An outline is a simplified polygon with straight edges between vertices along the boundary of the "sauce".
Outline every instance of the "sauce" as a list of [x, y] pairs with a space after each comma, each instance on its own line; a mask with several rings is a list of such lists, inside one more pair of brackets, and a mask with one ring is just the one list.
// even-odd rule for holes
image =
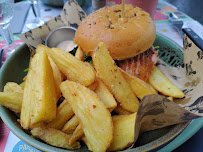
[[77, 47], [76, 46], [74, 43], [74, 41], [70, 40], [67, 40], [60, 42], [56, 47], [66, 51], [66, 52], [70, 52], [71, 51], [75, 48], [73, 47]]

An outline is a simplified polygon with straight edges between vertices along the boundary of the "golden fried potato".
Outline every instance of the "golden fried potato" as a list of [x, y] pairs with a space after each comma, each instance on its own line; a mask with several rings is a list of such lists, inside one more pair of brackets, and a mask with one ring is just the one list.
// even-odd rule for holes
[[136, 116], [136, 113], [134, 113], [125, 117], [118, 119], [113, 119], [114, 132], [113, 135], [113, 140], [110, 147], [109, 146], [108, 151], [117, 151], [122, 150], [132, 145], [134, 141], [134, 132]]
[[62, 130], [64, 132], [69, 134], [74, 132], [75, 128], [79, 125], [79, 121], [77, 117], [74, 115], [64, 126]]
[[76, 52], [75, 57], [81, 61], [84, 61], [84, 53], [81, 49], [79, 46]]
[[24, 90], [25, 85], [25, 81], [20, 84], [20, 85], [23, 90]]
[[95, 81], [90, 85], [86, 87], [93, 91], [95, 91], [98, 86], [98, 82], [96, 77]]
[[112, 94], [111, 93], [103, 83], [101, 80], [97, 79], [98, 83], [98, 85], [96, 89], [95, 88], [95, 93], [99, 96], [100, 100], [104, 103], [105, 106], [110, 112], [114, 110], [113, 109], [117, 107], [117, 103]]
[[63, 83], [63, 75], [60, 71], [56, 64], [55, 64], [51, 58], [52, 57], [48, 57], [52, 68], [55, 81], [57, 94], [57, 98], [58, 100], [61, 96], [61, 92], [59, 86], [61, 83], [62, 81]]
[[131, 112], [130, 112], [124, 109], [119, 105], [117, 105], [117, 106], [114, 110], [117, 114], [122, 115], [129, 115], [133, 113]]
[[104, 43], [101, 42], [98, 46], [94, 52], [92, 57], [94, 66], [97, 72], [97, 75], [104, 83], [112, 93], [117, 101], [118, 102], [120, 103], [123, 108], [124, 109], [130, 112], [135, 112], [138, 110], [139, 102], [137, 98], [131, 89], [130, 85], [128, 83], [115, 63], [104, 44]]
[[116, 115], [112, 116], [113, 123], [114, 122], [117, 120], [118, 120], [128, 117], [130, 115]]
[[69, 144], [72, 144], [81, 138], [84, 134], [82, 127], [82, 126], [83, 125], [79, 124], [71, 136], [70, 141], [69, 139]]
[[85, 135], [90, 144], [93, 151], [97, 152], [102, 151], [106, 151], [109, 146], [110, 146], [113, 136], [113, 126], [110, 112], [109, 112], [96, 94], [92, 91], [79, 83], [73, 82], [66, 80], [66, 81], [61, 83], [60, 88], [64, 97], [68, 101], [72, 108], [72, 109], [79, 120], [82, 127]]
[[27, 76], [25, 83], [24, 93], [22, 106], [21, 115], [20, 119], [21, 125], [24, 129], [29, 129], [29, 126], [36, 126], [34, 125], [40, 122], [49, 121], [53, 120], [56, 116], [57, 100], [56, 87], [52, 69], [47, 55], [45, 50], [40, 44], [37, 48], [37, 50], [38, 50], [35, 55], [32, 59]]
[[153, 87], [152, 86], [148, 81], [146, 83], [149, 87], [153, 93], [154, 94], [158, 94], [158, 91]]
[[167, 99], [171, 100], [172, 101], [173, 101], [173, 97], [167, 97]]
[[5, 92], [0, 92], [0, 105], [4, 106], [8, 108], [17, 113], [20, 113], [21, 111], [22, 104], [23, 98], [23, 94], [21, 93]]
[[153, 87], [157, 90], [164, 95], [169, 96], [176, 98], [182, 98], [184, 97], [184, 93], [171, 82], [156, 66], [154, 66], [152, 70], [148, 80], [149, 82], [152, 86]]
[[78, 82], [86, 86], [87, 86], [93, 83], [95, 78], [95, 73], [94, 69], [91, 65], [87, 64], [84, 63], [86, 62], [83, 62], [74, 57], [73, 55], [65, 51], [58, 48], [53, 48], [47, 50], [48, 55], [51, 57], [56, 64], [60, 70], [69, 80], [73, 81]]
[[139, 99], [141, 99], [146, 95], [154, 94], [154, 93], [146, 83], [142, 80], [129, 74], [123, 70], [121, 69], [120, 69], [125, 78], [131, 87], [132, 90]]
[[7, 82], [5, 86], [4, 87], [3, 91], [5, 92], [18, 93], [23, 94], [23, 90], [21, 86], [14, 82]]
[[51, 128], [45, 127], [36, 127], [31, 130], [32, 135], [35, 137], [39, 138], [49, 144], [53, 146], [69, 149], [79, 149], [80, 147], [80, 143], [78, 142], [74, 142], [74, 143], [70, 145], [69, 143], [70, 137], [70, 135], [68, 135], [59, 130]]
[[59, 106], [57, 109], [56, 118], [54, 119], [49, 123], [48, 122], [48, 127], [58, 129], [62, 129], [63, 127], [74, 114], [70, 105], [65, 99]]

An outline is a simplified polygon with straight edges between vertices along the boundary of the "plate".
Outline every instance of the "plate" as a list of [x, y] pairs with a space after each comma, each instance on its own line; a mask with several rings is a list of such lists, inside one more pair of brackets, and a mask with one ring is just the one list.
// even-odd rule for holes
[[[191, 122], [193, 123], [188, 122], [159, 129], [143, 133], [138, 139], [135, 145], [135, 148], [127, 150], [126, 151], [130, 152], [135, 151], [139, 152], [140, 151], [147, 151], [151, 150], [156, 151], [164, 147], [179, 134], [184, 130], [184, 132], [188, 130], [188, 128], [192, 126], [198, 122], [203, 122], [203, 120], [195, 120]], [[4, 85], [8, 82], [14, 82], [21, 83], [23, 78], [27, 73], [23, 71], [28, 67], [30, 53], [28, 47], [24, 44], [18, 48], [7, 60], [2, 67], [0, 73], [0, 88], [2, 92]], [[57, 151], [64, 152], [68, 152], [68, 150], [63, 149], [54, 147], [47, 144], [30, 136], [29, 132], [22, 129], [20, 125], [17, 121], [17, 116], [13, 112], [6, 108], [0, 106], [0, 115], [3, 121], [14, 134], [21, 139], [32, 146], [40, 150], [44, 151], [57, 152]], [[175, 43], [164, 36], [157, 33], [156, 42], [155, 40], [154, 46], [160, 46], [162, 51], [161, 58], [165, 58], [166, 62], [172, 66], [175, 63], [170, 63], [170, 60], [166, 60], [166, 56], [171, 55], [169, 52], [174, 52], [178, 55], [177, 62], [183, 62], [183, 56], [182, 49]], [[88, 151], [86, 146], [82, 144], [82, 148], [78, 150], [74, 150], [77, 152], [82, 151]], [[198, 127], [191, 127], [194, 128], [188, 131], [194, 130], [190, 133], [191, 137], [197, 130], [198, 132]], [[181, 142], [179, 141], [179, 145], [189, 138], [181, 134], [182, 137]]]

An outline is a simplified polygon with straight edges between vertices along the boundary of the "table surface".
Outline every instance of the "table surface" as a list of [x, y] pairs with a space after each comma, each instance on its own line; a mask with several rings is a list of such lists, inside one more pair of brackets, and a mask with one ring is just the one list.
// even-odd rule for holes
[[[173, 11], [177, 13], [182, 13], [178, 11], [176, 7], [169, 5], [167, 6], [171, 6], [164, 12], [164, 11], [157, 10], [155, 21], [157, 29], [157, 33], [158, 32], [172, 39], [177, 42], [178, 42], [179, 45], [182, 46], [182, 41], [180, 40], [181, 38], [178, 33], [178, 32], [174, 30], [174, 29], [169, 23], [167, 19], [167, 11]], [[183, 144], [181, 146], [174, 150], [174, 152], [191, 152], [189, 151], [198, 152], [202, 152], [203, 150], [203, 128], [201, 128], [196, 134]], [[59, 15], [61, 11], [61, 8], [59, 7], [55, 8], [50, 6], [45, 5], [41, 3], [40, 4], [42, 17], [45, 19], [50, 19]], [[185, 15], [183, 18], [185, 25], [183, 25], [191, 28], [203, 39], [203, 29], [202, 25], [187, 16], [188, 15], [182, 14]], [[30, 9], [28, 16], [29, 16], [24, 24], [34, 17], [32, 10]], [[0, 37], [0, 48], [5, 45], [5, 44]], [[25, 25], [22, 30], [23, 33], [29, 30], [27, 29]], [[16, 38], [19, 45], [23, 42], [17, 38]], [[176, 1], [176, 3], [172, 0], [165, 0], [176, 4], [178, 3]], [[159, 6], [160, 8], [163, 7], [160, 3]], [[0, 152], [1, 152], [2, 149], [0, 147]], [[198, 13], [200, 12], [195, 12]], [[1, 127], [0, 129], [1, 131]]]

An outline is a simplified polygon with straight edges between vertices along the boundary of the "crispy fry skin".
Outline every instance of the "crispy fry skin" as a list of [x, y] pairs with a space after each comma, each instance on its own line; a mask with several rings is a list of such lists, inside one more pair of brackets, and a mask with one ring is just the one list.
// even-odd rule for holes
[[98, 86], [98, 82], [96, 77], [95, 81], [90, 85], [86, 87], [93, 91], [95, 91]]
[[79, 124], [71, 136], [70, 141], [69, 139], [69, 144], [72, 144], [82, 137], [84, 134], [82, 127], [82, 126], [83, 125]]
[[154, 94], [154, 93], [151, 89], [145, 82], [140, 79], [129, 74], [121, 69], [120, 69], [122, 73], [131, 87], [132, 91], [134, 92], [139, 99], [142, 99], [145, 95]]
[[156, 64], [153, 61], [154, 53], [153, 48], [150, 48], [150, 49], [141, 54], [140, 54], [135, 57], [120, 61], [119, 60], [119, 65], [123, 70], [132, 75], [144, 81], [145, 82], [147, 81], [152, 69], [154, 64]]
[[[63, 80], [63, 75], [60, 71], [56, 64], [55, 64], [51, 58], [52, 57], [48, 57], [52, 68], [55, 81], [57, 94], [57, 98], [58, 100], [61, 96], [61, 92], [59, 86], [60, 84]], [[48, 49], [50, 49], [49, 47]]]
[[65, 124], [74, 114], [74, 112], [73, 112], [71, 107], [65, 99], [59, 106], [57, 109], [56, 118], [49, 123], [48, 126], [48, 127], [58, 129], [62, 129], [62, 128]]
[[24, 93], [22, 107], [20, 120], [21, 122], [21, 126], [25, 129], [29, 129], [30, 125], [34, 126], [36, 124], [40, 122], [53, 120], [56, 116], [56, 102], [57, 104], [56, 88], [53, 73], [48, 57], [44, 48], [40, 44], [37, 48], [37, 49], [36, 53], [31, 62], [27, 76], [25, 83]]
[[113, 128], [112, 121], [110, 113], [99, 99], [99, 97], [92, 91], [79, 83], [73, 82], [66, 80], [67, 81], [61, 83], [60, 88], [64, 97], [68, 101], [72, 108], [72, 109], [79, 120], [81, 125], [82, 125], [84, 133], [90, 143], [91, 146], [95, 152], [100, 151], [106, 151], [106, 150], [110, 145], [111, 141], [113, 137]]
[[23, 96], [23, 94], [21, 93], [5, 92], [0, 92], [0, 105], [4, 106], [8, 108], [17, 113], [20, 113], [21, 111]]
[[81, 49], [79, 46], [76, 52], [75, 57], [81, 61], [84, 61], [84, 53]]
[[121, 115], [128, 115], [133, 113], [128, 111], [127, 111], [124, 109], [119, 105], [113, 110], [118, 114]]
[[149, 82], [152, 86], [153, 87], [157, 90], [164, 95], [169, 96], [176, 98], [182, 98], [184, 97], [184, 93], [171, 82], [156, 66], [154, 66], [149, 77]]
[[93, 68], [93, 67], [88, 64], [85, 64], [85, 62], [83, 62], [74, 57], [73, 55], [63, 50], [57, 48], [53, 48], [48, 50], [47, 51], [47, 52], [56, 64], [60, 70], [69, 80], [73, 81], [78, 82], [86, 86], [87, 86], [93, 83], [95, 78], [95, 72]]
[[108, 151], [117, 151], [122, 150], [132, 145], [134, 141], [134, 129], [136, 117], [136, 113], [134, 113], [125, 117], [118, 119], [113, 119], [114, 130], [114, 134], [113, 139], [111, 146], [108, 149]]
[[4, 92], [18, 93], [21, 93], [22, 95], [23, 91], [23, 90], [21, 86], [16, 83], [12, 82], [7, 82], [5, 86], [4, 87]]
[[153, 93], [154, 94], [158, 94], [158, 92], [155, 88], [151, 86], [151, 84], [147, 81], [146, 83], [149, 87]]
[[116, 101], [111, 93], [103, 83], [102, 81], [98, 79], [97, 82], [98, 80], [98, 85], [96, 89], [95, 88], [95, 93], [99, 96], [100, 100], [104, 103], [105, 106], [110, 112], [114, 110], [113, 109], [117, 107], [117, 105]]
[[74, 143], [70, 145], [69, 143], [70, 137], [70, 135], [68, 135], [59, 130], [51, 128], [45, 127], [37, 127], [33, 129], [32, 128], [31, 132], [33, 136], [39, 138], [49, 144], [57, 147], [60, 147], [68, 149], [79, 149], [80, 147], [80, 143], [78, 142], [74, 142]]
[[117, 101], [118, 102], [119, 102], [124, 109], [130, 112], [135, 112], [138, 110], [139, 102], [137, 98], [131, 89], [130, 85], [128, 83], [117, 66], [116, 66], [114, 61], [110, 55], [104, 44], [104, 43], [101, 42], [98, 46], [98, 47], [94, 52], [92, 57], [94, 66], [97, 72], [97, 75], [104, 83], [112, 93]]
[[79, 124], [79, 122], [78, 118], [74, 115], [64, 126], [62, 130], [64, 132], [70, 134], [68, 133], [72, 133]]

